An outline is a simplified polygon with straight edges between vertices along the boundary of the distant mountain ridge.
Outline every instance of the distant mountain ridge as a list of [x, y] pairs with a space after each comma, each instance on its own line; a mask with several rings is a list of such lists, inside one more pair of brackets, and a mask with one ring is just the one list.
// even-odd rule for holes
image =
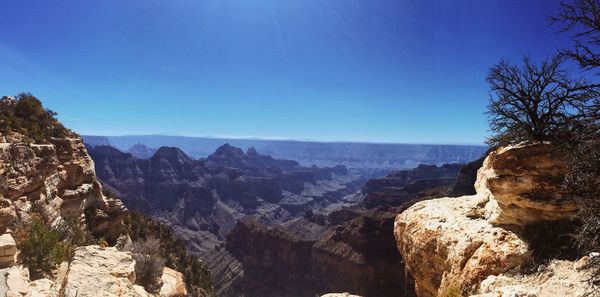
[[[197, 159], [206, 157], [213, 153], [216, 149], [226, 143], [244, 150], [252, 147], [262, 154], [269, 155], [281, 159], [295, 160], [303, 166], [315, 165], [321, 167], [329, 167], [339, 165], [343, 165], [349, 168], [398, 169], [407, 169], [414, 168], [421, 164], [439, 165], [457, 163], [466, 163], [480, 158], [487, 150], [487, 146], [470, 145], [401, 144], [391, 144], [340, 142], [317, 142], [249, 139], [235, 139], [196, 137], [152, 135], [134, 135], [132, 136], [83, 136], [85, 143], [91, 146], [110, 145], [123, 151], [127, 151], [139, 158], [147, 158], [151, 156], [148, 152], [163, 146], [177, 147], [190, 156]], [[144, 151], [140, 152], [141, 145], [145, 146]]]

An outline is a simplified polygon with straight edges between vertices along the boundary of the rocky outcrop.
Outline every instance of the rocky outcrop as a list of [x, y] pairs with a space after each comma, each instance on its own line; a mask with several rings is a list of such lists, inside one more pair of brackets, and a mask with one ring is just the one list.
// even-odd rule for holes
[[98, 296], [98, 292], [105, 292], [106, 296], [134, 296], [139, 296], [134, 288], [135, 278], [135, 263], [129, 252], [119, 252], [115, 247], [103, 248], [96, 246], [85, 246], [76, 249], [73, 261], [70, 263], [65, 285], [65, 297], [71, 297]]
[[477, 217], [472, 212], [483, 206], [481, 198], [476, 196], [469, 196], [458, 198], [445, 198], [419, 202], [396, 217], [394, 232], [399, 250], [406, 264], [407, 269], [416, 281], [416, 292], [419, 297], [439, 296], [439, 294], [452, 290], [459, 290], [463, 292], [474, 292], [478, 287], [480, 282], [488, 276], [501, 273], [521, 265], [529, 255], [528, 245], [515, 234], [501, 228], [492, 226], [488, 221]]
[[[75, 255], [71, 263], [64, 262], [57, 268], [54, 279], [42, 278], [31, 282], [28, 270], [22, 266], [15, 266], [8, 268], [0, 269], [0, 296], [54, 297], [68, 297], [103, 296], [110, 297], [114, 296], [145, 297], [156, 296], [146, 292], [143, 287], [136, 285], [135, 264], [130, 252], [122, 252], [113, 247], [104, 248], [99, 246], [91, 245], [75, 249]], [[188, 296], [182, 274], [169, 268], [165, 268], [162, 277], [164, 283], [160, 291], [160, 297], [183, 297]]]
[[102, 194], [102, 188], [96, 177], [94, 170], [94, 164], [81, 140], [75, 136], [71, 138], [53, 138], [48, 140], [50, 144], [31, 144], [19, 142], [7, 143], [0, 143], [0, 232], [4, 232], [16, 218], [26, 219], [32, 207], [38, 208], [51, 221], [55, 221], [62, 217], [82, 218], [85, 210], [90, 209], [98, 210], [88, 219], [102, 222], [103, 226], [95, 226], [96, 235], [102, 236], [109, 240], [114, 240], [120, 231], [121, 222], [127, 211], [119, 201], [108, 198]]
[[[521, 232], [526, 228], [531, 233], [538, 223], [570, 220], [578, 209], [569, 194], [560, 187], [566, 168], [559, 155], [546, 143], [516, 145], [499, 149], [490, 153], [479, 170], [475, 186], [477, 195], [454, 198], [443, 198], [419, 202], [397, 216], [394, 229], [398, 249], [402, 255], [408, 270], [415, 279], [417, 295], [421, 297], [475, 293], [480, 290], [488, 296], [510, 296], [496, 293], [495, 289], [504, 286], [502, 282], [491, 281], [500, 279], [491, 277], [520, 267], [529, 261], [534, 250], [532, 244]], [[511, 295], [512, 296], [538, 296], [534, 295]], [[543, 284], [530, 283], [535, 287]]]
[[553, 221], [569, 219], [575, 215], [578, 208], [571, 194], [562, 188], [562, 184], [567, 168], [562, 156], [552, 145], [545, 143], [537, 143], [535, 144], [524, 144], [504, 147], [490, 153], [484, 162], [482, 167], [478, 172], [478, 177], [475, 187], [479, 195], [489, 200], [488, 214], [490, 223], [501, 225], [512, 225], [521, 227], [531, 223], [543, 221]]
[[183, 276], [180, 272], [174, 270], [164, 266], [163, 273], [161, 279], [163, 284], [160, 290], [160, 297], [184, 297], [188, 296]]

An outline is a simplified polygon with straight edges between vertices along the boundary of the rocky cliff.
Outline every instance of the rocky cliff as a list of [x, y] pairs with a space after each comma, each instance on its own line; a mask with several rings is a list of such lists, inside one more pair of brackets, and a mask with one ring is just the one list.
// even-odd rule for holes
[[[127, 211], [120, 200], [109, 198], [103, 195], [101, 186], [95, 175], [94, 164], [80, 138], [74, 135], [66, 138], [50, 138], [47, 144], [36, 144], [20, 142], [20, 137], [5, 139], [0, 145], [0, 202], [2, 206], [0, 210], [0, 231], [4, 232], [17, 219], [21, 220], [26, 219], [32, 206], [41, 209], [49, 221], [56, 222], [64, 218], [86, 219], [92, 225], [93, 233], [110, 241], [114, 240], [120, 234], [122, 221]], [[88, 217], [83, 216], [87, 209], [93, 212], [87, 212]]]
[[[394, 228], [397, 246], [406, 264], [406, 268], [415, 279], [417, 295], [421, 297], [436, 296], [459, 296], [480, 293], [484, 296], [580, 296], [574, 293], [588, 290], [585, 269], [574, 270], [575, 262], [548, 267], [555, 272], [540, 272], [537, 276], [524, 274], [520, 270], [533, 262], [538, 243], [531, 240], [528, 234], [546, 234], [543, 226], [555, 226], [570, 223], [578, 208], [571, 196], [559, 187], [565, 172], [565, 165], [550, 144], [541, 143], [511, 146], [495, 150], [488, 155], [478, 172], [476, 184], [477, 195], [454, 198], [444, 198], [419, 202], [397, 216]], [[544, 248], [560, 250], [566, 247], [555, 244], [554, 236], [561, 237], [569, 234], [553, 234], [542, 240]], [[555, 285], [558, 275], [571, 275], [569, 279], [565, 278], [563, 284]]]
[[[38, 99], [29, 94], [21, 94], [17, 98], [3, 97], [0, 101], [0, 170], [0, 235], [0, 274], [0, 296], [153, 296], [136, 284], [135, 265], [131, 252], [124, 252], [108, 246], [128, 237], [124, 222], [129, 213], [120, 200], [106, 195], [95, 173], [94, 164], [79, 136], [65, 128], [53, 117], [54, 113], [44, 109]], [[187, 296], [183, 274], [166, 269], [162, 276], [163, 288], [159, 288], [161, 296]], [[102, 245], [79, 244], [79, 242], [97, 242]]]

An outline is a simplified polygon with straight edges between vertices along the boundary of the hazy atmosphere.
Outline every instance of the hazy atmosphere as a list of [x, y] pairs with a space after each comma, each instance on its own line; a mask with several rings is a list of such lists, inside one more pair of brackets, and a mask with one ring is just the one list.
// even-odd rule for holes
[[196, 136], [249, 137], [304, 140], [472, 144], [482, 144], [488, 133], [484, 114], [489, 91], [485, 79], [489, 67], [501, 57], [517, 60], [522, 53], [542, 58], [565, 45], [568, 36], [558, 34], [545, 19], [560, 8], [556, 1], [488, 1], [466, 0], [457, 1], [267, 0], [230, 0], [114, 1], [1, 1], [0, 9], [7, 17], [0, 18], [0, 87], [6, 95], [27, 91], [43, 99], [46, 106], [59, 112], [58, 118], [78, 133], [96, 135], [159, 134]]

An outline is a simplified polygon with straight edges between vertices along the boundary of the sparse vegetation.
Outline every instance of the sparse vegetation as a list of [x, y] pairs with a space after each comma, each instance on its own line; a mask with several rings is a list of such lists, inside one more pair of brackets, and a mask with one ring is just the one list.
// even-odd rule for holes
[[0, 133], [6, 135], [11, 132], [15, 132], [24, 136], [26, 141], [35, 142], [45, 142], [52, 137], [64, 137], [72, 133], [67, 129], [55, 118], [56, 113], [43, 107], [39, 99], [29, 93], [21, 93], [15, 97], [15, 102], [11, 104], [0, 104]]
[[39, 276], [51, 273], [52, 269], [66, 259], [67, 252], [64, 244], [60, 241], [60, 237], [59, 233], [47, 227], [40, 219], [34, 218], [29, 224], [19, 226], [22, 227], [14, 232], [18, 234], [15, 238], [24, 265], [28, 267], [33, 276]]
[[[140, 242], [153, 237], [159, 241], [160, 245], [160, 255], [164, 262], [165, 266], [181, 272], [185, 279], [187, 291], [190, 296], [214, 296], [212, 289], [212, 282], [209, 271], [197, 257], [189, 254], [183, 242], [174, 236], [170, 228], [137, 212], [131, 212], [125, 220], [125, 231], [131, 238], [135, 242]], [[136, 252], [136, 246], [132, 252]]]
[[136, 282], [144, 287], [149, 293], [159, 293], [162, 285], [161, 278], [165, 262], [165, 261], [161, 256], [161, 252], [160, 241], [153, 237], [148, 237], [147, 239], [136, 241], [133, 245], [133, 257], [135, 261]]

